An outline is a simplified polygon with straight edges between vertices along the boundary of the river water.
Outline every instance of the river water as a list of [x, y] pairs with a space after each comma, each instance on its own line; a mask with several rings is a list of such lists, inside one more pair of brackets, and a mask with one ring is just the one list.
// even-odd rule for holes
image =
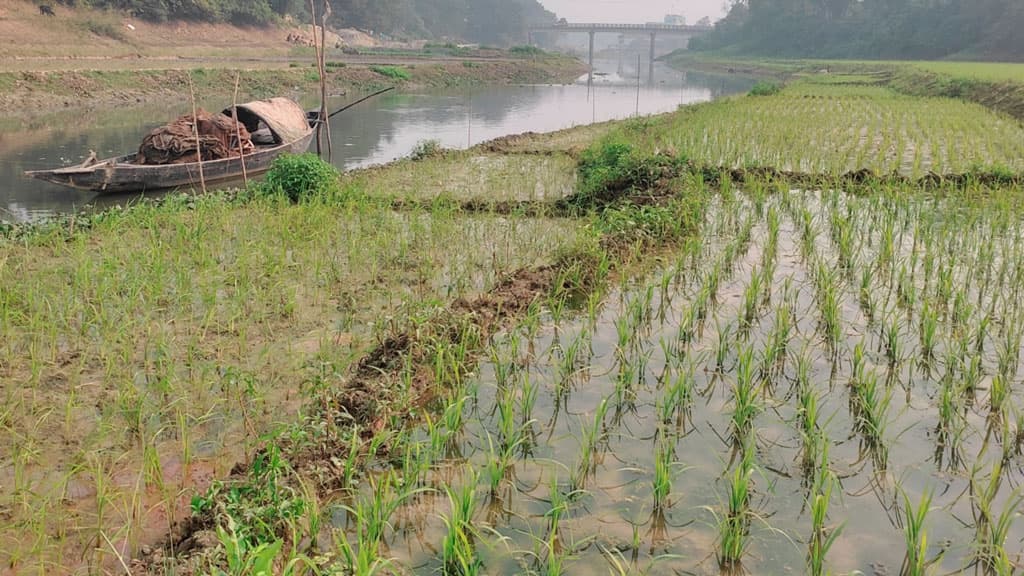
[[[644, 81], [638, 89], [636, 78], [612, 73], [617, 66], [600, 62], [593, 87], [588, 87], [585, 76], [572, 85], [538, 85], [389, 93], [354, 108], [332, 119], [333, 162], [339, 169], [350, 169], [388, 162], [408, 155], [421, 140], [437, 140], [447, 148], [463, 148], [502, 136], [530, 131], [545, 132], [602, 121], [670, 111], [677, 107], [747, 90], [750, 80], [657, 68], [655, 83]], [[78, 163], [93, 150], [101, 159], [135, 150], [145, 134], [154, 127], [191, 110], [185, 98], [179, 105], [131, 105], [85, 110], [70, 110], [42, 116], [0, 119], [0, 221], [30, 221], [79, 210], [91, 205], [123, 204], [138, 196], [113, 197], [69, 189], [23, 177], [23, 171]], [[328, 106], [332, 111], [361, 95], [333, 98]], [[206, 109], [216, 109], [224, 104], [208, 101]], [[302, 102], [314, 108], [315, 99], [306, 97]]]

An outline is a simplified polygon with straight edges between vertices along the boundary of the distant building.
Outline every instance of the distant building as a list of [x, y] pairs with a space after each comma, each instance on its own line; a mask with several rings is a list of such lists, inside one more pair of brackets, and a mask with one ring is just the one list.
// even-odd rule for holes
[[682, 26], [686, 25], [686, 20], [685, 16], [681, 15], [675, 15], [671, 14], [664, 17], [664, 24], [669, 25]]

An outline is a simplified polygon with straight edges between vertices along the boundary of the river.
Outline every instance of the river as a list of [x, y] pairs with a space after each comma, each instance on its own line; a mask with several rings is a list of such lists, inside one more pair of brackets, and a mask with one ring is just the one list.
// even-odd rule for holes
[[[388, 162], [408, 155], [421, 140], [437, 140], [447, 148], [463, 148], [509, 134], [550, 131], [614, 119], [665, 112], [685, 104], [701, 102], [749, 89], [750, 80], [679, 72], [660, 66], [656, 71], [656, 83], [638, 86], [636, 77], [601, 72], [617, 68], [614, 62], [600, 62], [593, 87], [588, 86], [584, 76], [576, 84], [475, 88], [390, 93], [364, 103], [334, 118], [331, 123], [334, 147], [332, 161], [339, 169], [352, 169]], [[129, 202], [137, 196], [103, 197], [25, 178], [22, 171], [79, 163], [92, 149], [101, 158], [117, 155], [136, 149], [143, 136], [154, 127], [190, 110], [188, 101], [176, 106], [134, 104], [103, 109], [71, 110], [40, 116], [0, 119], [0, 221], [32, 221], [83, 209], [91, 204], [106, 205]], [[329, 109], [337, 109], [360, 95], [330, 99]], [[207, 109], [217, 109], [222, 104], [209, 101]], [[303, 98], [303, 103], [313, 107], [315, 99]]]

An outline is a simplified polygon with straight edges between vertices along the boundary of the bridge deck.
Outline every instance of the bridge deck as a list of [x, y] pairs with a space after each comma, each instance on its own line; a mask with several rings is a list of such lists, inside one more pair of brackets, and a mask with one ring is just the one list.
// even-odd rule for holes
[[624, 32], [628, 31], [641, 32], [653, 32], [658, 33], [662, 32], [691, 34], [711, 31], [713, 27], [703, 26], [656, 24], [612, 24], [590, 23], [566, 23], [532, 27], [534, 31], [593, 32]]

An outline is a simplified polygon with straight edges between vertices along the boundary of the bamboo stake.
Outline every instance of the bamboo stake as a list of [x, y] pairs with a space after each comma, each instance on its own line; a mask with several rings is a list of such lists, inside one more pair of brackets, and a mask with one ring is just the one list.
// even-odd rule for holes
[[191, 74], [191, 72], [187, 72], [187, 77], [189, 85], [192, 109], [193, 125], [193, 130], [197, 146], [196, 155], [200, 179], [201, 190], [204, 194], [207, 192], [201, 154], [201, 143], [199, 135], [195, 92]]
[[[315, 4], [315, 0], [310, 0], [310, 9], [312, 26], [313, 42], [318, 72], [322, 84], [322, 74], [320, 74], [320, 68], [319, 63], [320, 59], [317, 38], [317, 17]], [[322, 122], [323, 118], [321, 114], [318, 118], [316, 129], [316, 143], [318, 156], [322, 156]]]
[[244, 184], [247, 189], [248, 187], [248, 181], [246, 165], [244, 154], [243, 144], [241, 140], [240, 127], [237, 111], [237, 101], [240, 79], [240, 73], [236, 73], [232, 110], [232, 114], [235, 121], [236, 133], [236, 139], [239, 150], [239, 158], [241, 166]]
[[331, 13], [330, 1], [325, 1], [324, 5], [324, 9], [321, 14], [321, 28], [320, 33], [321, 43], [319, 53], [319, 68], [321, 95], [321, 106], [319, 119], [322, 121], [326, 137], [328, 161], [332, 161], [333, 157], [333, 146], [326, 99], [327, 95], [326, 72], [326, 22]]

